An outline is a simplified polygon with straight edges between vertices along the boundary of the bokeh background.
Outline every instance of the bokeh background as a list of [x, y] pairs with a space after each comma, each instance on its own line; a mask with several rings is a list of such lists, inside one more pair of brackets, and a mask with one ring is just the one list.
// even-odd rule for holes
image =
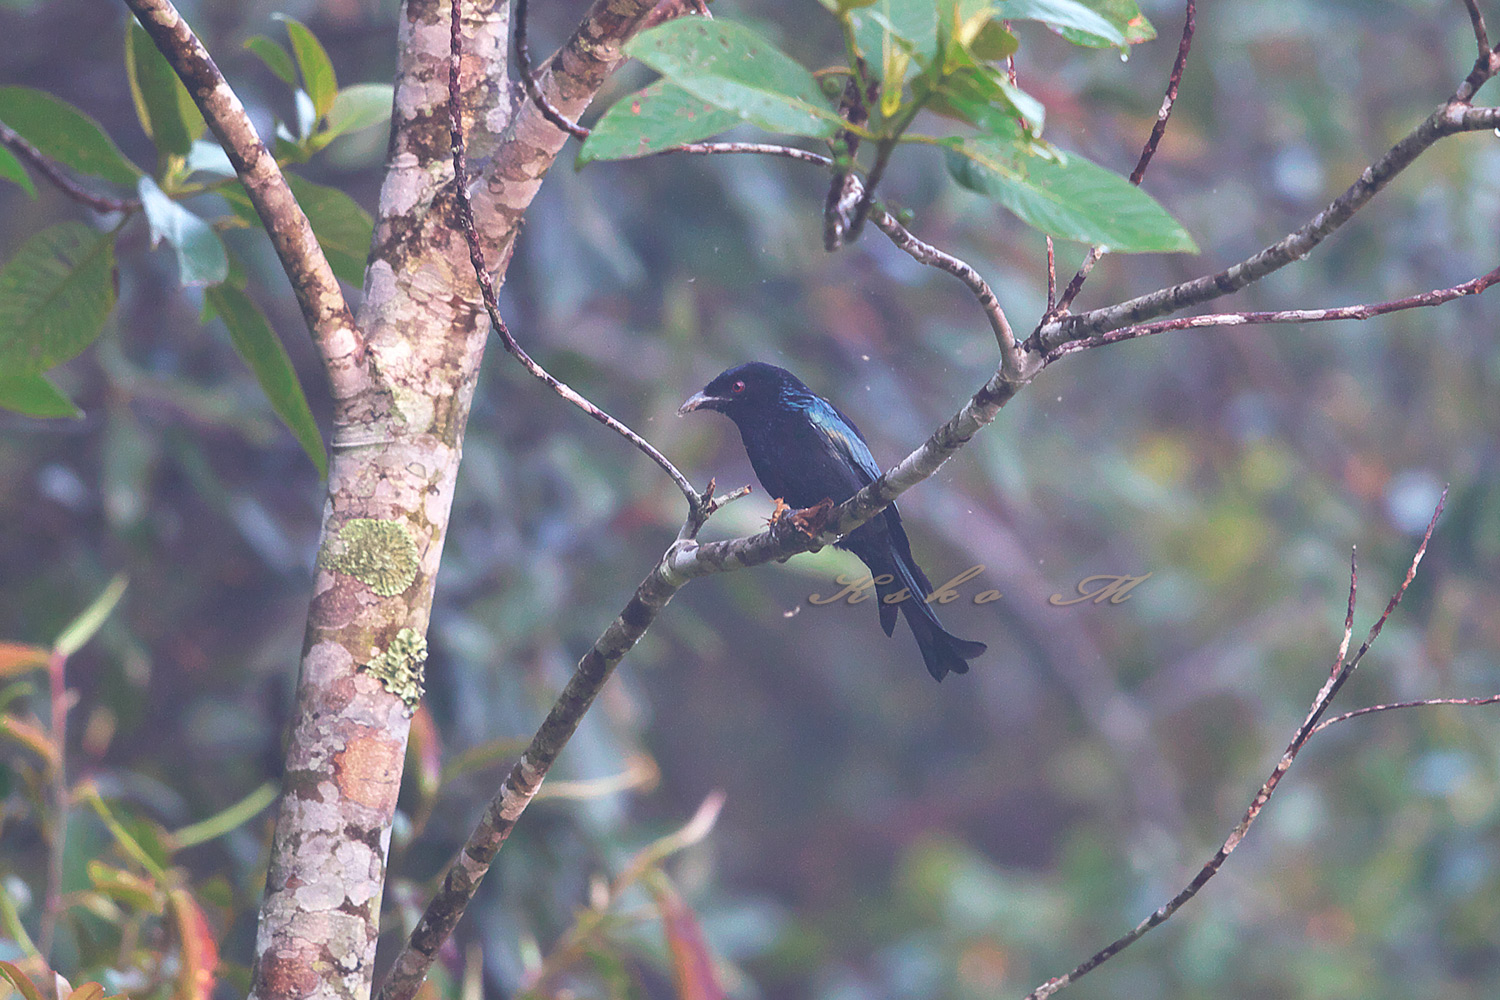
[[[956, 998], [1020, 995], [1124, 932], [1183, 886], [1236, 822], [1325, 678], [1341, 633], [1351, 545], [1360, 553], [1360, 634], [1400, 580], [1445, 482], [1451, 497], [1420, 578], [1337, 705], [1500, 691], [1500, 300], [1490, 296], [1358, 323], [1185, 332], [1071, 356], [1044, 373], [967, 450], [900, 502], [917, 555], [935, 582], [983, 565], [942, 616], [953, 632], [991, 645], [969, 675], [932, 683], [904, 626], [887, 640], [871, 606], [814, 606], [856, 561], [835, 552], [692, 583], [624, 663], [554, 772], [565, 781], [647, 774], [622, 791], [541, 800], [527, 813], [446, 961], [482, 955], [486, 995], [511, 996], [604, 879], [721, 788], [728, 799], [712, 835], [666, 864], [739, 997]], [[59, 374], [87, 417], [48, 423], [0, 414], [0, 638], [44, 644], [119, 571], [132, 581], [119, 612], [71, 666], [78, 695], [69, 763], [133, 812], [170, 828], [213, 814], [276, 776], [304, 620], [322, 491], [315, 470], [272, 414], [218, 325], [203, 328], [167, 249], [151, 251], [139, 224], [121, 270], [121, 304], [103, 341]], [[896, 461], [960, 405], [997, 363], [989, 329], [957, 281], [913, 263], [874, 231], [835, 256], [820, 248], [821, 175], [801, 165], [743, 157], [658, 159], [571, 170], [569, 151], [533, 206], [502, 300], [511, 328], [550, 369], [645, 434], [699, 481], [753, 482], [733, 426], [715, 415], [676, 418], [677, 405], [725, 366], [754, 358], [786, 365], [857, 420], [882, 463]], [[1427, 707], [1354, 720], [1316, 738], [1223, 875], [1171, 923], [1073, 989], [1078, 998], [1482, 998], [1500, 993], [1500, 711]], [[542, 389], [496, 349], [477, 394], [433, 621], [422, 744], [450, 776], [434, 800], [409, 790], [394, 849], [390, 945], [585, 649], [676, 534], [682, 500], [654, 465]], [[1203, 247], [1201, 257], [1106, 258], [1078, 304], [1099, 305], [1229, 265], [1300, 225], [1453, 91], [1474, 59], [1469, 22], [1458, 0], [1205, 3], [1176, 115], [1146, 183]], [[1307, 260], [1218, 305], [1238, 309], [1311, 307], [1388, 299], [1464, 281], [1495, 266], [1500, 206], [1500, 139], [1485, 133], [1444, 140]], [[1128, 173], [1160, 101], [1183, 16], [1176, 3], [1142, 2], [1162, 37], [1121, 60], [1024, 27], [1020, 83], [1047, 103], [1049, 139]], [[121, 68], [123, 8], [80, 0], [0, 2], [0, 83], [42, 87], [88, 110], [129, 154], [148, 156]], [[1022, 331], [1046, 302], [1043, 239], [946, 179], [939, 156], [916, 148], [897, 157], [883, 194], [914, 212], [913, 230], [976, 264]], [[345, 83], [389, 80], [395, 57], [392, 2], [183, 3], [260, 123], [292, 114], [284, 88], [240, 46], [283, 9], [315, 28]], [[270, 814], [182, 856], [217, 901], [211, 912], [226, 962], [248, 961]], [[584, 996], [670, 996], [660, 924], [627, 905], [588, 958], [557, 981]], [[721, 0], [715, 13], [752, 21], [812, 66], [837, 50], [833, 21], [812, 0]], [[233, 233], [320, 416], [329, 408], [304, 330], [262, 239]], [[40, 839], [13, 788], [0, 829], [0, 878], [22, 907], [40, 891]], [[374, 207], [384, 136], [344, 139], [305, 173]], [[76, 208], [43, 184], [37, 200], [0, 185], [0, 256]], [[1150, 573], [1123, 604], [1051, 606], [1089, 575]], [[585, 10], [583, 2], [536, 5], [533, 46], [547, 52]], [[714, 518], [709, 538], [754, 531], [770, 508], [759, 491]], [[75, 816], [70, 873], [108, 842], [82, 811]], [[645, 82], [637, 66], [619, 74], [610, 98]], [[1083, 248], [1058, 247], [1065, 276]]]

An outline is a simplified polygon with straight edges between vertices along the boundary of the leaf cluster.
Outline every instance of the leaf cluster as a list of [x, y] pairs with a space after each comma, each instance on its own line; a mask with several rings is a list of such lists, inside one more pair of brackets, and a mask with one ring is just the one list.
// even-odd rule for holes
[[[994, 201], [1043, 234], [1121, 252], [1192, 252], [1197, 249], [1187, 231], [1150, 197], [1123, 177], [1044, 140], [1045, 106], [1016, 83], [1013, 66], [1023, 40], [1013, 29], [1016, 22], [1037, 22], [1075, 45], [1121, 51], [1156, 36], [1133, 0], [821, 0], [838, 22], [845, 42], [841, 62], [812, 72], [753, 29], [732, 21], [685, 18], [660, 25], [631, 40], [625, 51], [659, 73], [663, 79], [617, 102], [600, 118], [579, 154], [580, 162], [638, 157], [705, 140], [744, 123], [772, 133], [829, 141], [835, 170], [857, 169], [873, 187], [896, 147], [915, 145], [935, 147], [943, 151], [950, 176], [960, 185]], [[912, 131], [922, 112], [963, 129], [959, 133], [927, 134]], [[856, 93], [874, 95], [857, 116], [836, 102], [851, 79]], [[840, 136], [863, 140], [873, 160], [860, 165]]]
[[[182, 286], [203, 289], [202, 321], [220, 318], [273, 408], [321, 471], [326, 469], [325, 449], [288, 353], [248, 291], [245, 269], [222, 237], [227, 230], [262, 226], [220, 145], [204, 136], [206, 126], [191, 96], [141, 26], [131, 21], [125, 37], [124, 67], [138, 121], [155, 148], [156, 159], [148, 171], [130, 161], [94, 118], [43, 91], [17, 86], [0, 88], [0, 120], [47, 159], [85, 178], [132, 189], [133, 195], [96, 225], [66, 220], [34, 234], [0, 269], [0, 406], [35, 417], [78, 417], [82, 413], [47, 373], [82, 353], [102, 335], [117, 304], [119, 240], [143, 217], [152, 247], [165, 243], [174, 253]], [[310, 28], [284, 16], [289, 47], [261, 34], [244, 44], [292, 93], [296, 121], [277, 123], [273, 150], [282, 167], [308, 162], [341, 135], [385, 123], [391, 111], [392, 87], [367, 83], [340, 89], [331, 60]], [[373, 229], [372, 217], [344, 193], [289, 173], [289, 180], [337, 277], [360, 285]], [[18, 155], [0, 145], [0, 176], [35, 196], [35, 186]]]

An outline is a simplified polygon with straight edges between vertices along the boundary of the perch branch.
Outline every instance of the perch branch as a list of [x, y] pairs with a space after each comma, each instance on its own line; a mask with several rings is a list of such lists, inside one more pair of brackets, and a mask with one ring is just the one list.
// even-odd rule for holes
[[1045, 356], [1070, 340], [1081, 340], [1230, 294], [1301, 258], [1347, 221], [1432, 145], [1444, 137], [1470, 131], [1491, 130], [1500, 125], [1500, 108], [1471, 108], [1458, 102], [1443, 104], [1363, 172], [1358, 180], [1304, 226], [1249, 258], [1225, 270], [1109, 306], [1054, 320], [1036, 330], [1024, 345], [1029, 351]]
[[1318, 309], [1249, 312], [1196, 315], [1124, 327], [1082, 340], [1069, 341], [1055, 347], [1042, 361], [1044, 367], [1065, 355], [1077, 351], [1170, 331], [1210, 327], [1281, 323], [1308, 323], [1338, 320], [1358, 320], [1409, 309], [1434, 306], [1462, 297], [1479, 294], [1500, 281], [1500, 267], [1486, 274], [1458, 285], [1384, 302]]

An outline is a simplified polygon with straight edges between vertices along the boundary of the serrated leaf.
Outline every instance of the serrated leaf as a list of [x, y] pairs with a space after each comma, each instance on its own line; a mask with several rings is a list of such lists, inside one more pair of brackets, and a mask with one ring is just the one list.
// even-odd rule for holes
[[30, 374], [15, 376], [0, 376], [0, 408], [39, 418], [78, 418], [83, 416], [83, 412], [43, 374]]
[[0, 147], [0, 179], [9, 180], [20, 186], [35, 200], [36, 194], [35, 186], [20, 161], [7, 149]]
[[357, 84], [356, 85], [339, 90], [327, 115], [326, 130], [330, 137], [382, 124], [389, 120], [392, 114], [393, 88], [390, 84]]
[[[1153, 25], [1140, 11], [1135, 0], [1079, 0], [1102, 16], [1121, 31], [1127, 45], [1135, 45], [1157, 38], [1157, 33]], [[1095, 37], [1073, 29], [1063, 28], [1058, 31], [1063, 37], [1074, 44], [1091, 47], [1113, 47]]]
[[629, 41], [624, 50], [694, 96], [732, 112], [767, 131], [821, 138], [831, 137], [843, 124], [811, 73], [769, 41], [742, 24], [689, 16], [654, 27]]
[[225, 281], [229, 269], [227, 253], [220, 237], [205, 220], [169, 197], [147, 176], [138, 181], [138, 190], [149, 225], [153, 248], [164, 239], [172, 246], [178, 263], [181, 284], [186, 287], [200, 287]]
[[338, 93], [336, 78], [332, 63], [322, 45], [310, 29], [295, 19], [283, 14], [272, 15], [285, 23], [297, 65], [300, 70], [304, 86], [312, 101], [317, 118], [321, 118], [329, 112]]
[[272, 73], [289, 86], [293, 87], [297, 86], [297, 70], [291, 55], [278, 43], [264, 35], [256, 35], [245, 41], [244, 47], [258, 57]]
[[1198, 252], [1192, 238], [1156, 201], [1125, 178], [1072, 153], [1062, 163], [1027, 153], [1017, 146], [980, 138], [948, 142], [948, 168], [959, 184], [996, 201], [1033, 227], [1052, 236], [1103, 246], [1113, 252], [1130, 253]]
[[273, 409], [287, 426], [317, 467], [321, 475], [326, 475], [326, 450], [289, 357], [267, 321], [253, 302], [242, 291], [226, 285], [216, 285], [207, 290], [204, 301], [225, 324], [235, 349], [250, 367]]
[[578, 156], [579, 164], [597, 160], [617, 160], [649, 155], [684, 143], [700, 141], [725, 131], [741, 123], [742, 119], [736, 112], [720, 108], [667, 81], [658, 81], [644, 89], [616, 101], [594, 125]]
[[110, 582], [95, 600], [60, 632], [53, 646], [53, 653], [66, 659], [70, 657], [90, 641], [112, 612], [126, 589], [128, 579], [120, 573]]
[[1125, 36], [1119, 28], [1078, 0], [997, 0], [996, 17], [1005, 20], [1035, 20], [1060, 30], [1070, 29], [1086, 37], [1097, 40], [1086, 44], [1122, 48], [1126, 46]]
[[357, 202], [341, 190], [320, 185], [288, 172], [286, 176], [289, 185], [308, 218], [316, 237], [337, 277], [356, 287], [363, 286], [364, 271], [373, 238], [373, 219]]
[[131, 20], [126, 41], [126, 68], [131, 93], [140, 123], [161, 154], [186, 157], [194, 140], [203, 134], [206, 126], [198, 110], [175, 72], [137, 21]]
[[45, 155], [81, 173], [132, 187], [141, 171], [132, 164], [92, 118], [67, 103], [41, 91], [26, 87], [0, 87], [0, 119]]
[[0, 370], [12, 377], [43, 372], [76, 356], [100, 335], [115, 301], [113, 234], [95, 232], [79, 222], [66, 222], [41, 231], [26, 241], [0, 271]]

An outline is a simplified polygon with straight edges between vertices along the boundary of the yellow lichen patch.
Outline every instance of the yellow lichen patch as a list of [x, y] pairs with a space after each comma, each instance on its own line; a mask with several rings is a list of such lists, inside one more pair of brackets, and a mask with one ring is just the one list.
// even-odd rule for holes
[[425, 663], [427, 656], [427, 645], [424, 637], [409, 627], [403, 627], [387, 649], [363, 665], [363, 669], [379, 679], [386, 689], [403, 700], [409, 714], [414, 711], [424, 691]]
[[399, 594], [407, 589], [415, 579], [418, 568], [418, 549], [407, 529], [399, 522], [358, 517], [347, 522], [328, 539], [320, 559], [322, 565], [360, 580], [378, 595], [387, 597]]

